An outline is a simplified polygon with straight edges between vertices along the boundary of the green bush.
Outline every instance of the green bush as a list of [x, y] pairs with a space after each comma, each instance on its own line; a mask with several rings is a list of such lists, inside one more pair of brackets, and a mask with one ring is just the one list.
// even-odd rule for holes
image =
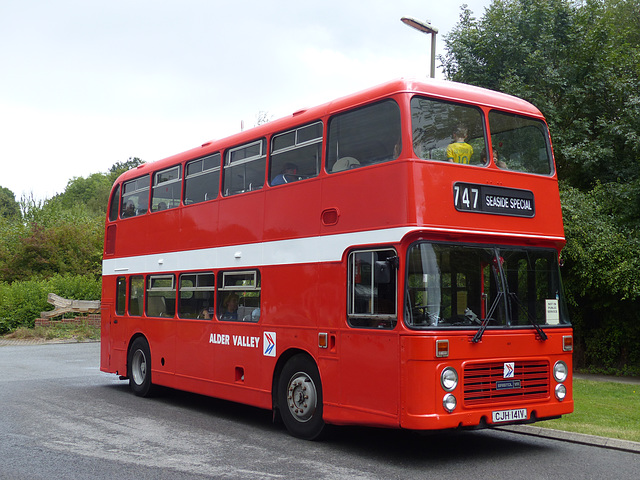
[[563, 277], [575, 335], [575, 347], [574, 362], [576, 367], [600, 373], [615, 374], [640, 374], [640, 278], [637, 273], [640, 269], [640, 236], [635, 228], [628, 228], [631, 222], [620, 214], [621, 204], [634, 204], [627, 197], [633, 197], [619, 184], [598, 185], [588, 193], [564, 185], [561, 191], [567, 245], [561, 254], [564, 260]]
[[65, 298], [80, 300], [99, 300], [101, 291], [101, 280], [92, 276], [80, 275], [61, 275], [57, 274], [46, 280], [37, 280], [17, 281], [10, 284], [0, 282], [0, 334], [9, 333], [20, 327], [34, 327], [35, 319], [40, 317], [40, 313], [54, 308], [47, 301], [47, 293], [54, 293]]

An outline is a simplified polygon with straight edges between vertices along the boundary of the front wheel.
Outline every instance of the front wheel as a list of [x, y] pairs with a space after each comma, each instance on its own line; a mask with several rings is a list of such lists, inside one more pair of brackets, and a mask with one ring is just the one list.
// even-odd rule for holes
[[278, 405], [283, 422], [290, 433], [296, 437], [308, 440], [313, 440], [319, 437], [325, 428], [325, 424], [322, 418], [323, 405], [322, 392], [319, 373], [316, 365], [310, 357], [301, 354], [293, 357], [286, 363], [281, 373], [278, 384]]
[[142, 337], [137, 337], [131, 345], [128, 355], [128, 372], [129, 384], [131, 389], [135, 395], [143, 397], [149, 396], [152, 388], [151, 377], [151, 360], [150, 349], [147, 341]]

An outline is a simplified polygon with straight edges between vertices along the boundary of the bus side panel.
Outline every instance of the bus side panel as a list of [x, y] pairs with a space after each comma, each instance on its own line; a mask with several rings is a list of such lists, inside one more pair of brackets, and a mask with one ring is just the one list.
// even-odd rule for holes
[[[265, 201], [270, 206], [265, 211], [264, 240], [268, 241], [315, 236], [320, 232], [321, 220], [320, 195], [322, 182], [320, 178], [293, 183], [266, 190], [265, 195]], [[282, 252], [286, 254], [281, 259], [287, 259], [286, 252]]]
[[[202, 239], [217, 245], [231, 245], [241, 243], [254, 243], [262, 240], [264, 227], [264, 190], [260, 190], [227, 197], [219, 206], [219, 227], [215, 234], [214, 238]], [[260, 259], [249, 259], [243, 258], [246, 264], [259, 264]]]
[[397, 427], [399, 423], [398, 416], [399, 390], [400, 386], [399, 345], [397, 331], [376, 331], [361, 329], [341, 332], [339, 343], [341, 348], [339, 381], [341, 388], [342, 423], [359, 423], [375, 426]]
[[107, 372], [111, 373], [111, 341], [110, 330], [111, 318], [112, 304], [103, 300], [101, 304], [101, 328], [100, 359], [100, 367], [101, 371]]
[[337, 222], [333, 225], [323, 225], [322, 233], [330, 234], [384, 228], [388, 228], [407, 224], [408, 212], [409, 205], [405, 194], [408, 179], [406, 165], [402, 162], [391, 162], [353, 170], [332, 174], [324, 178], [322, 196], [322, 209], [337, 209], [338, 215]]
[[176, 244], [187, 250], [191, 249], [210, 248], [216, 241], [216, 237], [212, 238], [211, 232], [216, 232], [218, 229], [220, 200], [215, 200], [191, 205], [187, 205], [183, 208], [179, 233], [179, 242], [175, 242], [175, 234], [179, 232], [173, 232], [170, 236]]
[[[151, 358], [152, 379], [155, 384], [156, 380], [153, 375], [169, 374], [174, 375], [177, 363], [176, 350], [176, 320], [172, 318], [152, 318], [140, 317], [135, 322], [142, 327], [139, 331], [144, 334], [149, 343]], [[166, 385], [166, 383], [158, 382], [160, 384]]]
[[[335, 309], [333, 302], [333, 297], [327, 297], [324, 292], [318, 292], [318, 264], [301, 264], [299, 265], [286, 265], [266, 267], [262, 269], [261, 302], [261, 314], [260, 323], [267, 329], [271, 325], [278, 326], [311, 327], [315, 328], [318, 323], [318, 319]], [[280, 254], [286, 256], [288, 252], [284, 251]]]

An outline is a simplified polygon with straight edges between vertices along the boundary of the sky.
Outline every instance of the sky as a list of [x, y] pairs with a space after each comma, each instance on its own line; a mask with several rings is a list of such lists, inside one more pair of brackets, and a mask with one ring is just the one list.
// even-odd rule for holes
[[[18, 201], [25, 195], [42, 200], [63, 192], [70, 179], [108, 171], [111, 166], [135, 156], [149, 163], [254, 126], [261, 112], [272, 120], [399, 77], [424, 78], [430, 76], [430, 36], [408, 27], [399, 20], [404, 16], [431, 22], [439, 31], [436, 43], [439, 55], [445, 54], [443, 38], [459, 20], [462, 3], [467, 4], [476, 17], [482, 17], [491, 0], [428, 1], [424, 0], [325, 0], [319, 1], [261, 0], [225, 1], [213, 0], [0, 0], [0, 187], [11, 189]], [[442, 78], [442, 69], [437, 68], [436, 77]]]

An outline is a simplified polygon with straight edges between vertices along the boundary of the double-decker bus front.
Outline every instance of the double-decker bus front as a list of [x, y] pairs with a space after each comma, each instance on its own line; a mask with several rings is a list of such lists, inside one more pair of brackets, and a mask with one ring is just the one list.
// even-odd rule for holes
[[491, 426], [509, 423], [524, 423], [558, 416], [573, 411], [571, 377], [573, 341], [559, 271], [559, 252], [564, 243], [560, 204], [549, 136], [545, 122], [531, 105], [509, 104], [511, 97], [496, 97], [493, 105], [471, 105], [414, 95], [411, 100], [412, 141], [416, 162], [413, 177], [416, 211], [424, 226], [406, 237], [402, 244], [402, 315], [406, 333], [401, 334], [402, 390], [401, 426], [414, 429]]

